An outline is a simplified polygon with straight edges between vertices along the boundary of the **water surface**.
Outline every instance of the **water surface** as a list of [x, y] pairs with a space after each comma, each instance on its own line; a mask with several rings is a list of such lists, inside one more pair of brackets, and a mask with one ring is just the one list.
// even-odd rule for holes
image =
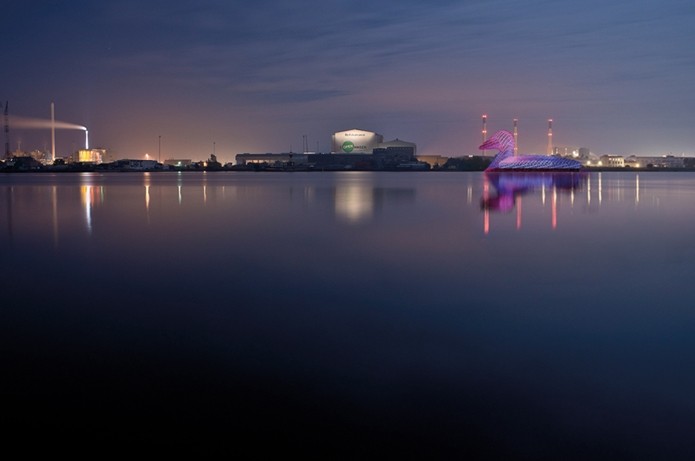
[[602, 173], [551, 175], [485, 175], [481, 173], [220, 173], [96, 174], [17, 174], [0, 176], [0, 275], [3, 281], [0, 342], [5, 371], [2, 386], [5, 422], [11, 421], [15, 435], [55, 435], [68, 444], [81, 440], [180, 443], [237, 451], [252, 447], [259, 454], [273, 447], [319, 454], [354, 456], [447, 454], [542, 458], [685, 458], [695, 454], [694, 294], [695, 175], [690, 173]]

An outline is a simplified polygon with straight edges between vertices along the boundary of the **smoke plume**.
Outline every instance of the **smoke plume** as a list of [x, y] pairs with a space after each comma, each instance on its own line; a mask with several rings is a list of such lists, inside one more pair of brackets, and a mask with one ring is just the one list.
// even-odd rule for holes
[[[52, 123], [50, 119], [41, 119], [16, 116], [9, 116], [10, 127], [20, 129], [51, 129]], [[55, 129], [70, 129], [87, 131], [87, 127], [71, 123], [59, 121], [55, 121]]]

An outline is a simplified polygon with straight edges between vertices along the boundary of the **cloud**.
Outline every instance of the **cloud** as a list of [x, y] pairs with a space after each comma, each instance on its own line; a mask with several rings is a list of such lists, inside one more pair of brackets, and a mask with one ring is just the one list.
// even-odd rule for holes
[[[664, 119], [670, 105], [674, 119], [690, 120], [694, 109], [690, 89], [695, 73], [695, 64], [690, 47], [694, 38], [692, 8], [687, 0], [642, 1], [566, 0], [530, 0], [521, 4], [513, 0], [421, 1], [308, 0], [303, 2], [202, 0], [172, 2], [123, 0], [88, 5], [90, 31], [84, 32], [84, 13], [77, 14], [87, 3], [70, 3], [51, 10], [55, 15], [50, 33], [22, 34], [31, 46], [10, 52], [17, 64], [0, 71], [9, 88], [39, 88], [49, 94], [59, 92], [93, 102], [93, 107], [143, 107], [155, 118], [157, 109], [199, 106], [201, 114], [213, 114], [220, 126], [235, 116], [235, 123], [245, 122], [238, 113], [257, 115], [256, 123], [292, 123], [304, 113], [329, 126], [324, 120], [410, 126], [424, 125], [423, 116], [445, 123], [448, 130], [456, 120], [463, 124], [483, 111], [499, 117], [546, 118], [550, 113], [592, 123], [593, 115], [622, 113], [628, 104], [636, 127], [652, 111]], [[22, 24], [12, 26], [18, 32], [30, 26], [31, 8], [15, 2]], [[13, 75], [31, 75], [31, 85]], [[477, 141], [477, 127], [469, 129]]]
[[307, 89], [303, 90], [273, 90], [261, 92], [250, 92], [245, 95], [250, 101], [258, 102], [259, 101], [284, 104], [289, 103], [313, 102], [326, 100], [349, 95], [349, 92], [338, 90], [321, 90]]

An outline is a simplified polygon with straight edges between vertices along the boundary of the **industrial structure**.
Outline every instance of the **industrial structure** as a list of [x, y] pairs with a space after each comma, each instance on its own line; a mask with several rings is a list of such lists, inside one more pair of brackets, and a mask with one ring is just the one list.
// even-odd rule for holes
[[[482, 118], [482, 144], [485, 144], [487, 137], [487, 115], [483, 113]], [[486, 154], [485, 150], [483, 150], [481, 155], [485, 156]]]
[[547, 137], [548, 135], [547, 155], [552, 155], [553, 151], [552, 134], [552, 124], [553, 120], [552, 119], [548, 119], [548, 132]]
[[332, 153], [363, 154], [371, 154], [378, 145], [383, 142], [383, 136], [374, 132], [358, 129], [351, 129], [337, 132], [332, 135]]
[[51, 103], [51, 155], [51, 162], [55, 162], [56, 158], [55, 139], [55, 108], [53, 100]]
[[107, 153], [106, 149], [92, 149], [87, 148], [78, 150], [76, 157], [77, 157], [76, 161], [83, 163], [91, 163], [100, 164], [106, 161], [106, 157]]
[[420, 162], [416, 159], [417, 147], [415, 143], [396, 139], [384, 142], [381, 134], [371, 131], [353, 128], [348, 130], [335, 132], [332, 136], [332, 148], [330, 154], [314, 153], [308, 152], [308, 142], [303, 135], [303, 153], [245, 153], [236, 155], [236, 165], [242, 167], [258, 167], [283, 169], [288, 168], [331, 170], [358, 169], [362, 170], [397, 169], [429, 169], [428, 163]]
[[[307, 164], [307, 154], [293, 153], [244, 153], [236, 155], [236, 164], [241, 166], [266, 164], [272, 166], [297, 165], [303, 165]], [[173, 166], [182, 166], [168, 162], [174, 162], [174, 160], [165, 160], [165, 164], [170, 164]]]
[[552, 155], [559, 156], [567, 157], [580, 158], [580, 150], [581, 148], [573, 146], [560, 146], [554, 145], [552, 148]]
[[8, 110], [9, 104], [6, 100], [4, 110], [4, 122], [5, 144], [5, 158], [8, 159], [10, 158], [10, 150], [9, 127], [9, 108]]
[[[553, 118], [548, 119], [547, 142], [546, 155], [556, 155], [555, 148], [553, 144]], [[511, 133], [513, 137], [514, 146], [513, 153], [514, 156], [519, 155], [519, 133], [518, 126], [519, 118], [513, 118], [513, 121]], [[482, 114], [482, 128], [481, 132], [482, 138], [481, 146], [485, 144], [487, 139], [487, 114]], [[482, 155], [486, 156], [486, 149], [482, 149]]]
[[166, 165], [177, 168], [184, 168], [188, 167], [192, 165], [192, 159], [165, 159], [162, 165]]

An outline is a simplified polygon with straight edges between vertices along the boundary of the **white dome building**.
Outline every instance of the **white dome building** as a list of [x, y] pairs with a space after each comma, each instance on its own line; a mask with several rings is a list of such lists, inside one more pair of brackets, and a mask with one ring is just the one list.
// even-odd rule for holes
[[351, 129], [349, 130], [337, 132], [332, 135], [332, 153], [351, 154], [372, 154], [373, 150], [378, 147], [383, 141], [383, 136], [377, 133], [369, 131], [357, 129]]

